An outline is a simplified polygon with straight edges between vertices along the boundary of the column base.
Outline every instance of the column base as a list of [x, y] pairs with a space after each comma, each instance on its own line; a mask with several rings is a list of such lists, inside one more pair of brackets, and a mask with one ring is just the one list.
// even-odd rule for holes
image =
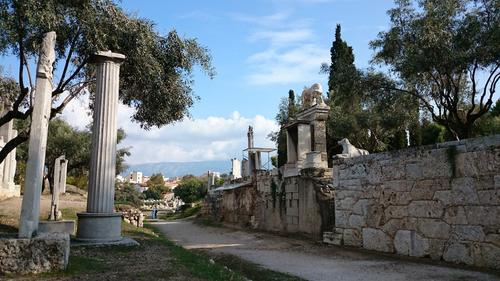
[[121, 221], [122, 213], [78, 213], [78, 223], [76, 239], [78, 241], [93, 243], [97, 244], [118, 241], [122, 240], [121, 231]]

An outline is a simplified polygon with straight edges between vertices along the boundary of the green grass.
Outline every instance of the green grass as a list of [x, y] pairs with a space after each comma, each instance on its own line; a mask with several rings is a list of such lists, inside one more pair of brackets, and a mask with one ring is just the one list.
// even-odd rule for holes
[[202, 207], [201, 205], [197, 205], [194, 207], [190, 207], [180, 212], [167, 214], [163, 215], [160, 215], [160, 219], [166, 220], [169, 221], [173, 220], [182, 219], [194, 216], [199, 213]]
[[223, 225], [222, 223], [217, 221], [210, 217], [200, 217], [202, 218], [197, 218], [193, 220], [196, 224], [203, 226], [216, 227], [223, 227]]
[[68, 208], [63, 208], [65, 209], [61, 209], [62, 214], [62, 218], [66, 220], [77, 220], [77, 211], [76, 209]]

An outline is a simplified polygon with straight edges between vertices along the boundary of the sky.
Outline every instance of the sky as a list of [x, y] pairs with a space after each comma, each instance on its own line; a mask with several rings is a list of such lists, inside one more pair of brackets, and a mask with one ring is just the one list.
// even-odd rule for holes
[[[303, 88], [317, 82], [327, 89], [327, 75], [319, 73], [320, 65], [330, 60], [329, 51], [333, 40], [336, 23], [342, 25], [342, 36], [354, 50], [356, 67], [367, 68], [373, 52], [369, 47], [369, 41], [375, 39], [379, 32], [388, 29], [389, 21], [386, 11], [394, 5], [392, 0], [214, 0], [210, 1], [194, 0], [173, 1], [147, 0], [125, 0], [118, 3], [124, 10], [141, 18], [147, 18], [155, 22], [157, 31], [163, 35], [174, 28], [182, 37], [197, 38], [198, 42], [209, 49], [217, 74], [212, 80], [198, 70], [194, 75], [194, 93], [200, 98], [190, 110], [191, 117], [170, 125], [145, 131], [130, 119], [133, 110], [123, 105], [119, 107], [118, 125], [125, 130], [127, 137], [119, 146], [130, 147], [131, 154], [126, 163], [133, 164], [156, 162], [177, 162], [211, 160], [228, 160], [241, 157], [241, 152], [246, 146], [246, 132], [249, 125], [254, 127], [255, 145], [261, 147], [275, 147], [266, 135], [279, 129], [274, 119], [281, 98], [286, 96], [291, 88], [299, 95]], [[88, 106], [88, 98], [84, 97], [68, 105], [61, 117], [77, 127], [83, 128], [91, 122]], [[17, 72], [17, 64], [12, 57], [0, 57], [0, 63], [7, 75]]]

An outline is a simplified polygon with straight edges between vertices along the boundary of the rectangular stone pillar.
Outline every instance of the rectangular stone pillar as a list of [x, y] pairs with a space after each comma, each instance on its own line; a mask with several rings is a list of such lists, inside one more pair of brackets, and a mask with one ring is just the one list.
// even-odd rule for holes
[[69, 162], [69, 160], [67, 159], [62, 159], [60, 165], [60, 180], [59, 193], [61, 194], [65, 194], [66, 192], [66, 187], [67, 173], [67, 169]]
[[96, 79], [97, 83], [96, 88], [92, 138], [92, 146], [87, 203], [87, 213], [78, 213], [78, 222], [77, 239], [88, 242], [105, 243], [121, 240], [121, 213], [114, 213], [114, 201], [116, 158], [117, 124], [117, 115], [119, 84], [119, 72], [121, 62], [125, 59], [125, 55], [109, 52], [99, 52], [94, 56], [93, 60], [97, 68]]
[[59, 156], [61, 157], [56, 158], [54, 165], [53, 182], [52, 191], [51, 204], [51, 208], [49, 216], [49, 220], [57, 220], [58, 218], [59, 208], [58, 210], [59, 204], [59, 198], [61, 182], [61, 164], [64, 158], [64, 156]]
[[46, 150], [48, 127], [50, 116], [52, 96], [52, 76], [53, 64], [55, 60], [55, 50], [56, 32], [49, 32], [44, 35], [41, 47], [36, 75], [36, 87], [34, 105], [32, 117], [29, 142], [28, 159], [26, 166], [26, 174], [24, 194], [22, 204], [19, 232], [19, 238], [30, 238], [37, 233], [39, 219], [40, 201]]

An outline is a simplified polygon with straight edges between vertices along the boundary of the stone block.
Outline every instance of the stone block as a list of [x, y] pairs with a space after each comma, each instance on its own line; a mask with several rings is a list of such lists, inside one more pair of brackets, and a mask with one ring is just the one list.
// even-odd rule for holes
[[452, 206], [447, 208], [446, 208], [444, 216], [444, 221], [449, 224], [466, 224], [468, 223], [464, 207], [462, 206]]
[[479, 200], [475, 185], [475, 180], [471, 178], [456, 178], [458, 179], [453, 179], [452, 183], [451, 190], [436, 191], [434, 195], [434, 199], [441, 201], [444, 205], [448, 206], [452, 206], [470, 204], [478, 204]]
[[444, 185], [444, 181], [438, 180], [418, 180], [420, 181], [416, 181], [412, 188], [410, 192], [413, 200], [428, 200], [433, 199], [434, 193], [439, 190], [442, 190], [447, 188], [448, 187]]
[[409, 209], [408, 206], [388, 206], [385, 210], [385, 218], [388, 220], [395, 218], [401, 218], [408, 217], [409, 213]]
[[371, 185], [367, 184], [369, 185], [364, 185], [364, 189], [360, 197], [364, 199], [372, 199], [379, 198], [381, 193], [382, 188], [381, 187], [380, 185]]
[[335, 208], [339, 210], [350, 210], [352, 209], [354, 204], [358, 201], [357, 198], [351, 197], [347, 197], [343, 199], [337, 201], [335, 205]]
[[394, 205], [406, 205], [410, 203], [411, 199], [410, 192], [406, 192], [394, 191], [386, 189], [382, 189], [379, 200], [379, 202], [385, 206]]
[[423, 178], [422, 177], [423, 171], [419, 164], [415, 163], [409, 163], [411, 164], [407, 164], [405, 168], [406, 172], [406, 176], [408, 179], [412, 179], [414, 180]]
[[394, 180], [392, 181], [387, 181], [382, 184], [382, 190], [387, 190], [403, 192], [404, 191], [410, 191], [411, 187], [412, 187], [412, 183], [411, 181], [403, 180]]
[[342, 233], [330, 232], [323, 232], [323, 243], [335, 245], [339, 245], [338, 246], [342, 245]]
[[366, 225], [365, 218], [364, 216], [358, 215], [350, 215], [349, 217], [348, 224], [350, 228], [360, 229]]
[[367, 209], [365, 217], [366, 224], [368, 227], [377, 228], [384, 223], [385, 219], [384, 213], [384, 209], [382, 205], [377, 203], [378, 202], [370, 201], [368, 205], [367, 204]]
[[495, 233], [486, 235], [485, 240], [485, 241], [494, 245], [498, 247], [500, 247], [500, 233], [498, 234], [493, 234]]
[[385, 252], [393, 252], [394, 250], [392, 241], [391, 237], [379, 229], [369, 228], [363, 228], [362, 232], [363, 242], [363, 248], [370, 250]]
[[409, 215], [414, 217], [431, 218], [440, 218], [442, 215], [444, 211], [444, 207], [442, 203], [438, 201], [413, 201], [408, 205]]
[[461, 225], [454, 225], [451, 230], [451, 237], [453, 240], [462, 241], [471, 241], [480, 242], [485, 240], [485, 235], [481, 226]]
[[495, 189], [500, 189], [500, 175], [495, 175], [494, 178], [494, 185]]
[[397, 231], [400, 230], [415, 230], [417, 227], [417, 219], [415, 218], [403, 217], [405, 218], [397, 219], [391, 219], [389, 220], [383, 225], [382, 230], [386, 233], [391, 236], [394, 236]]
[[448, 239], [450, 234], [450, 226], [446, 223], [438, 219], [424, 218], [419, 218], [417, 222], [417, 228], [419, 232], [426, 238]]
[[65, 269], [69, 260], [70, 242], [69, 235], [61, 233], [42, 233], [31, 239], [24, 239], [6, 238], [0, 239], [0, 274], [33, 274], [61, 270]]
[[358, 229], [345, 229], [343, 232], [343, 239], [344, 245], [351, 246], [360, 247], [362, 246], [362, 242], [361, 233]]
[[348, 222], [349, 216], [351, 212], [349, 211], [335, 210], [335, 225], [336, 227], [347, 228], [348, 226]]
[[395, 165], [392, 163], [387, 164], [389, 165], [385, 165], [381, 167], [381, 171], [383, 176], [383, 180], [387, 181], [396, 180], [402, 179], [405, 175], [405, 169], [400, 167], [399, 165]]
[[500, 189], [496, 189], [498, 190], [480, 190], [477, 192], [479, 201], [480, 204], [489, 205], [500, 205]]
[[431, 259], [436, 260], [441, 260], [443, 255], [445, 244], [447, 240], [437, 239], [428, 239], [429, 247], [429, 255]]
[[500, 206], [464, 206], [465, 211], [467, 219], [469, 223], [473, 223], [479, 225], [496, 227], [497, 229], [500, 224]]
[[448, 245], [445, 248], [443, 256], [443, 259], [448, 262], [459, 263], [463, 263], [469, 265], [473, 265], [474, 261], [472, 257], [471, 248], [470, 250], [471, 245], [469, 244], [455, 242]]
[[[353, 214], [362, 215], [366, 215], [367, 213], [368, 204], [370, 203], [370, 200], [366, 199], [360, 199], [353, 205], [351, 210]], [[335, 207], [337, 208], [337, 204]]]
[[496, 245], [486, 244], [482, 243], [479, 247], [479, 251], [480, 253], [485, 266], [494, 269], [500, 269], [500, 247]]
[[414, 231], [404, 230], [400, 230], [396, 232], [394, 240], [394, 247], [397, 253], [403, 255], [419, 257], [422, 257], [428, 254], [429, 250], [429, 245], [428, 240], [423, 238]]
[[70, 235], [74, 235], [75, 233], [75, 221], [71, 220], [64, 220], [60, 221], [40, 221], [39, 224], [38, 228], [38, 232], [43, 233], [66, 233]]

